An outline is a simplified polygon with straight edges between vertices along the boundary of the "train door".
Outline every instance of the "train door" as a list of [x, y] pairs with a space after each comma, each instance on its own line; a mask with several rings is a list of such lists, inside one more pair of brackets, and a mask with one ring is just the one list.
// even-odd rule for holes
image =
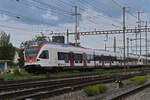
[[69, 53], [70, 63], [70, 67], [71, 67], [75, 66], [74, 61], [74, 53], [72, 52]]
[[87, 65], [87, 57], [85, 53], [83, 53], [83, 66], [86, 67]]
[[101, 56], [102, 60], [102, 66], [104, 66], [104, 56], [103, 55]]
[[112, 60], [110, 55], [109, 57], [109, 63], [111, 67], [112, 65]]

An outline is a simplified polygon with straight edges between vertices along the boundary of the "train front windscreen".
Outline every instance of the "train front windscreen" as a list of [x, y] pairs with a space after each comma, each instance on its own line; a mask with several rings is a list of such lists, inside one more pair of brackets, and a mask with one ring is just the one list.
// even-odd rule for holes
[[43, 42], [34, 42], [30, 43], [27, 47], [26, 45], [25, 51], [25, 55], [26, 59], [28, 59], [35, 58], [39, 50], [42, 43]]

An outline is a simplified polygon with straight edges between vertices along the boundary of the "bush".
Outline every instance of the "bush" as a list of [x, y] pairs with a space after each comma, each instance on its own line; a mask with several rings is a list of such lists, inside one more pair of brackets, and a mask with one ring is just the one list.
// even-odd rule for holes
[[15, 67], [13, 70], [14, 75], [21, 75], [20, 70], [19, 72], [19, 68]]
[[139, 85], [145, 83], [147, 80], [148, 82], [148, 77], [144, 76], [137, 76], [132, 78], [129, 80], [135, 84], [135, 85]]
[[103, 84], [100, 84], [95, 86], [99, 89], [99, 93], [103, 93], [107, 91], [108, 89], [108, 87], [107, 86]]
[[128, 80], [130, 81], [125, 82], [124, 85], [127, 86], [133, 83], [131, 82], [133, 81]]
[[91, 86], [84, 88], [84, 92], [85, 92], [87, 96], [94, 96], [99, 94], [102, 93], [106, 92], [108, 89], [108, 87], [107, 86], [103, 84], [101, 84], [97, 85]]
[[97, 87], [93, 86], [88, 86], [90, 87], [86, 87], [84, 90], [84, 91], [87, 95], [88, 96], [93, 96], [99, 94], [99, 89]]

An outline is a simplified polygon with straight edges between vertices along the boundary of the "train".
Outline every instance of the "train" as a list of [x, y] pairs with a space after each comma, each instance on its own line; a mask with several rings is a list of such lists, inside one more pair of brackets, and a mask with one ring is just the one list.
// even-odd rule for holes
[[112, 68], [125, 67], [125, 65], [126, 65], [134, 67], [144, 65], [147, 63], [150, 63], [150, 57], [141, 56], [137, 55], [130, 54], [130, 56], [125, 58], [125, 63], [124, 65], [124, 61], [123, 54], [118, 52], [112, 52], [99, 49], [95, 49], [80, 47], [78, 47], [66, 44], [51, 42], [43, 41], [40, 41], [36, 42], [32, 42], [28, 44], [25, 48], [24, 52], [25, 64], [25, 70], [27, 70], [29, 72], [41, 71], [44, 72], [53, 71], [70, 70], [74, 69], [81, 70], [87, 70], [99, 68]]

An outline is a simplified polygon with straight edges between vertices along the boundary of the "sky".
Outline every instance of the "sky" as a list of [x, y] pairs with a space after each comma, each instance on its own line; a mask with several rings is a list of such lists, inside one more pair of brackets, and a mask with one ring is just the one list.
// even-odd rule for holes
[[[141, 19], [144, 21], [148, 21], [149, 24], [150, 14], [150, 0], [0, 0], [0, 31], [5, 31], [5, 32], [10, 34], [11, 36], [11, 42], [14, 46], [19, 47], [21, 42], [23, 42], [31, 39], [42, 32], [47, 36], [52, 36], [48, 35], [52, 32], [61, 33], [65, 32], [68, 28], [70, 33], [75, 31], [75, 17], [73, 16], [74, 12], [74, 6], [78, 6], [78, 13], [80, 14], [78, 17], [78, 32], [83, 31], [92, 31], [96, 30], [98, 31], [107, 30], [122, 29], [122, 6], [127, 7], [126, 10], [126, 28], [133, 28], [137, 27], [137, 11], [141, 11], [145, 12], [141, 14]], [[112, 50], [111, 48], [113, 45], [113, 38], [116, 37], [117, 39], [117, 46], [122, 46], [122, 35], [115, 34], [117, 35], [111, 35], [105, 36], [107, 35], [85, 36], [81, 36], [80, 39], [81, 45], [89, 48], [104, 49], [105, 45], [105, 43], [108, 48], [108, 50]], [[131, 39], [135, 38], [135, 34], [131, 34], [127, 34], [126, 37]], [[70, 42], [74, 42], [74, 38], [72, 35], [70, 38]], [[118, 49], [116, 49], [120, 52], [122, 52], [122, 50]], [[134, 48], [130, 52], [134, 53]], [[135, 42], [133, 42], [132, 45], [135, 45]], [[145, 22], [141, 24], [144, 26]], [[144, 41], [142, 41], [143, 46], [144, 45]], [[144, 37], [144, 34], [142, 34], [142, 37]]]

